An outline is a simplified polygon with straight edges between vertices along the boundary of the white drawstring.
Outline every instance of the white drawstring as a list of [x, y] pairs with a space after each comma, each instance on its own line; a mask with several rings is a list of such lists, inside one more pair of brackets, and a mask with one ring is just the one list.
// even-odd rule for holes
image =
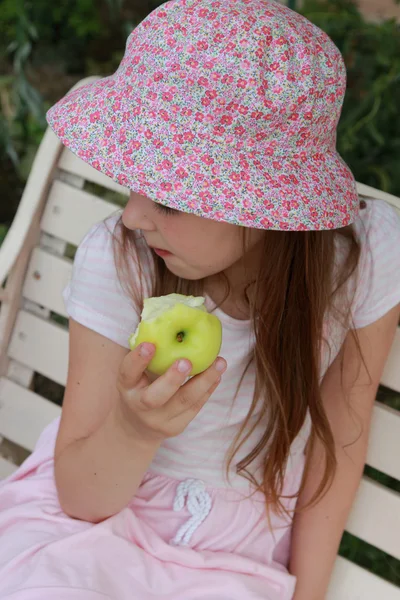
[[193, 479], [188, 479], [183, 481], [178, 485], [174, 502], [173, 508], [175, 512], [182, 510], [186, 504], [188, 510], [192, 516], [187, 522], [182, 525], [175, 536], [170, 543], [174, 545], [178, 545], [187, 546], [193, 534], [196, 530], [206, 518], [210, 512], [212, 505], [211, 498], [208, 492], [206, 491], [204, 481]]

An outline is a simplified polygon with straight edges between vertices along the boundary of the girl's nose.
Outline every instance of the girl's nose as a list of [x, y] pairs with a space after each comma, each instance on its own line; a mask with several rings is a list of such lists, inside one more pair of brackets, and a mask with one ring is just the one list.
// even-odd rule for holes
[[155, 226], [151, 217], [151, 209], [152, 201], [136, 194], [132, 193], [124, 210], [122, 216], [122, 222], [130, 230], [139, 229], [146, 231], [155, 231]]

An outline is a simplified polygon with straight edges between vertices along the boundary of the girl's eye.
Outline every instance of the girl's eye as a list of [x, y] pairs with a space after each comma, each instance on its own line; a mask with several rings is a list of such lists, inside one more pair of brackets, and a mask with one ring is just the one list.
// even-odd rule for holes
[[155, 209], [159, 212], [165, 215], [179, 214], [179, 211], [155, 202], [154, 205]]

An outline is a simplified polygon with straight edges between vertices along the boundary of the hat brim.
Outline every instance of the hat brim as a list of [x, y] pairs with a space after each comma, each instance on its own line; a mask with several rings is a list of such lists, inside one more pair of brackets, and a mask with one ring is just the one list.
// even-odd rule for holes
[[169, 207], [218, 221], [260, 229], [287, 230], [324, 230], [344, 227], [355, 221], [359, 213], [359, 200], [354, 178], [349, 168], [334, 148], [306, 155], [299, 150], [298, 154], [289, 157], [261, 156], [250, 148], [238, 147], [237, 140], [231, 144], [216, 142], [212, 138], [175, 129], [173, 114], [161, 114], [154, 99], [136, 101], [134, 90], [119, 89], [117, 74], [95, 81], [72, 91], [50, 109], [47, 114], [48, 124], [66, 147], [87, 163], [128, 189]]

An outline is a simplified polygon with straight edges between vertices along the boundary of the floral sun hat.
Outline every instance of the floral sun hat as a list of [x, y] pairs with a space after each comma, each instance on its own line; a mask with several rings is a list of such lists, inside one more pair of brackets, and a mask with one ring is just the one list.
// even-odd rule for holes
[[128, 38], [124, 57], [115, 73], [70, 92], [47, 112], [48, 123], [66, 147], [90, 165], [131, 190], [169, 207], [219, 221], [261, 229], [292, 230], [321, 230], [343, 227], [353, 222], [359, 214], [359, 200], [353, 175], [336, 150], [336, 131], [346, 86], [346, 71], [340, 52], [326, 34], [302, 16], [273, 0], [172, 0], [159, 7], [137, 26]]

